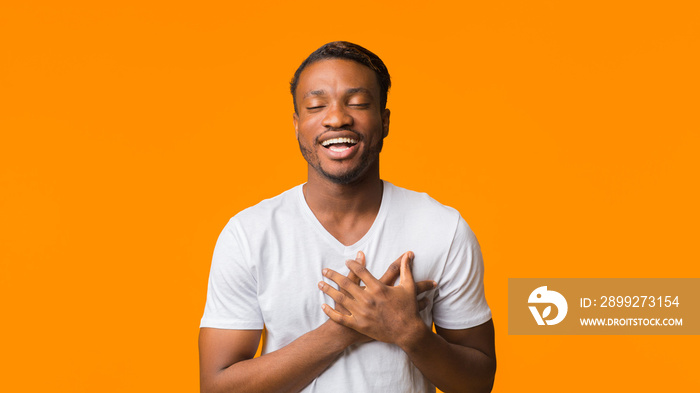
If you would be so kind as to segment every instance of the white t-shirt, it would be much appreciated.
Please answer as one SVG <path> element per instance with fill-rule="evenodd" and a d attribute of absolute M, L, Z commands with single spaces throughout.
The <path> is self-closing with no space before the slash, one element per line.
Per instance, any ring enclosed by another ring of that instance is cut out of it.
<path fill-rule="evenodd" d="M 433 323 L 447 329 L 462 329 L 480 325 L 492 317 L 484 295 L 482 255 L 476 237 L 458 212 L 437 202 L 426 194 L 410 191 L 385 182 L 380 209 L 374 223 L 362 239 L 350 246 L 345 246 L 324 229 L 306 203 L 301 185 L 247 209 L 234 216 L 222 231 L 214 251 L 205 310 L 200 326 L 225 329 L 268 329 L 263 354 L 282 348 L 302 335 L 318 327 L 328 319 L 320 306 L 324 303 L 334 305 L 333 300 L 318 289 L 317 284 L 320 280 L 331 281 L 322 277 L 322 269 L 327 267 L 344 274 L 349 273 L 344 261 L 354 259 L 359 249 L 365 253 L 368 270 L 377 278 L 381 277 L 389 265 L 406 251 L 414 251 L 413 274 L 416 281 L 431 279 L 438 283 L 438 287 L 422 295 L 434 299 L 420 314 L 428 327 Z M 344 387 L 347 392 L 435 392 L 434 387 L 413 364 L 399 346 L 378 342 L 350 346 L 332 365 L 305 388 L 304 392 L 338 392 Z"/>

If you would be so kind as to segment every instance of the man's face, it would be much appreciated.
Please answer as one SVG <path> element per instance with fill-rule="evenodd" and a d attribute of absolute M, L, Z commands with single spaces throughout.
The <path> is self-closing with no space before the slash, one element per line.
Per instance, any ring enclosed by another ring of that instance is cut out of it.
<path fill-rule="evenodd" d="M 382 110 L 380 106 L 380 90 L 375 73 L 369 68 L 357 62 L 341 59 L 329 59 L 316 62 L 306 67 L 299 77 L 296 93 L 298 114 L 294 114 L 294 124 L 298 141 L 302 154 L 309 165 L 318 174 L 335 183 L 348 184 L 361 178 L 369 168 L 378 167 L 378 157 L 389 126 L 389 110 Z"/>

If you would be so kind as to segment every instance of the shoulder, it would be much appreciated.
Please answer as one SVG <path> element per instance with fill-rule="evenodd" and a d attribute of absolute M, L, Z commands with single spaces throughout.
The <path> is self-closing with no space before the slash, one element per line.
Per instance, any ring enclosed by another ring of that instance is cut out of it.
<path fill-rule="evenodd" d="M 249 232 L 263 231 L 270 228 L 275 222 L 286 221 L 290 218 L 298 214 L 298 200 L 301 184 L 276 196 L 264 200 L 239 212 L 229 220 L 226 229 L 230 230 L 240 235 L 243 232 L 251 233 Z"/>
<path fill-rule="evenodd" d="M 385 182 L 385 187 L 387 187 L 390 193 L 391 202 L 391 208 L 397 210 L 402 215 L 412 219 L 440 226 L 448 226 L 456 230 L 459 221 L 464 221 L 461 217 L 460 212 L 451 207 L 444 205 L 433 198 L 426 193 L 413 191 Z"/>
<path fill-rule="evenodd" d="M 387 220 L 390 228 L 401 228 L 401 234 L 417 243 L 427 243 L 449 249 L 457 245 L 472 246 L 478 243 L 471 229 L 458 210 L 440 203 L 426 193 L 413 191 L 395 186 L 390 183 L 384 182 L 389 192 L 390 205 Z"/>

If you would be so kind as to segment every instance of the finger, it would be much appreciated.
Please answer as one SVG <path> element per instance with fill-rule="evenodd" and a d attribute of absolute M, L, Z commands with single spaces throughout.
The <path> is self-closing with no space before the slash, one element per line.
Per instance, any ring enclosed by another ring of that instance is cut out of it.
<path fill-rule="evenodd" d="M 348 277 L 334 271 L 334 270 L 327 268 L 323 269 L 323 275 L 333 281 L 338 285 L 339 290 L 344 290 L 348 292 L 354 299 L 362 298 L 362 295 L 364 295 L 364 290 L 359 287 L 359 285 L 354 282 Z M 353 259 L 347 262 L 352 262 L 360 266 L 362 265 L 357 264 Z"/>
<path fill-rule="evenodd" d="M 367 287 L 376 286 L 382 286 L 383 284 L 378 280 L 370 273 L 366 267 L 354 260 L 347 260 L 346 263 L 347 267 L 357 275 L 364 282 Z M 350 293 L 357 298 L 354 292 Z"/>
<path fill-rule="evenodd" d="M 414 288 L 415 283 L 413 277 L 409 264 L 410 264 L 414 257 L 413 252 L 409 251 L 403 255 L 401 262 L 400 279 L 400 284 L 403 286 Z"/>
<path fill-rule="evenodd" d="M 437 287 L 437 283 L 435 281 L 429 280 L 425 280 L 423 281 L 417 282 L 415 285 L 416 289 L 416 293 L 417 295 L 435 288 Z"/>
<path fill-rule="evenodd" d="M 418 311 L 422 311 L 423 310 L 427 307 L 429 303 L 429 299 L 426 297 L 424 297 L 424 298 L 418 301 Z"/>
<path fill-rule="evenodd" d="M 366 259 L 364 254 L 362 251 L 358 251 L 356 258 L 356 261 L 362 265 L 362 266 L 366 266 Z M 359 285 L 360 281 L 360 279 L 354 272 L 350 271 L 348 275 L 348 278 L 354 282 Z"/>
<path fill-rule="evenodd" d="M 345 309 L 350 313 L 348 306 L 354 300 L 351 296 L 346 293 L 342 291 L 337 290 L 327 283 L 322 281 L 318 283 L 319 289 L 332 298 L 335 302 L 336 307 Z"/>
<path fill-rule="evenodd" d="M 361 251 L 358 251 L 356 258 L 356 259 L 361 265 L 366 266 L 366 258 L 365 254 Z"/>
<path fill-rule="evenodd" d="M 400 265 L 403 254 L 393 262 L 387 269 L 383 276 L 378 280 L 382 283 L 389 286 L 393 286 L 397 279 L 400 275 Z"/>
<path fill-rule="evenodd" d="M 348 315 L 344 315 L 340 313 L 328 305 L 323 303 L 322 308 L 324 312 L 329 318 L 335 322 L 347 327 L 353 328 L 355 322 L 353 317 Z"/>
<path fill-rule="evenodd" d="M 350 271 L 347 276 L 348 278 L 359 286 L 361 281 L 359 277 L 356 276 L 354 272 Z M 365 255 L 362 251 L 358 251 L 356 258 L 357 261 L 364 266 L 366 265 Z M 350 315 L 351 313 L 341 305 L 336 304 L 336 310 L 345 315 Z M 347 291 L 341 288 L 340 292 L 348 296 L 349 298 L 354 299 L 351 294 Z M 365 288 L 361 286 L 360 288 Z"/>

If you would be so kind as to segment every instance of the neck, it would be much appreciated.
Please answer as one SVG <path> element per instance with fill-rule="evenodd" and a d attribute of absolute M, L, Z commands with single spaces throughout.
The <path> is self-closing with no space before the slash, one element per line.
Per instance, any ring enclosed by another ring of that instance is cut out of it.
<path fill-rule="evenodd" d="M 313 168 L 309 168 L 308 180 L 304 187 L 304 195 L 309 206 L 316 215 L 328 216 L 339 218 L 356 216 L 379 211 L 383 190 L 383 183 L 380 178 L 378 170 L 369 170 L 367 175 L 350 184 L 341 184 L 335 183 L 318 174 Z"/>
<path fill-rule="evenodd" d="M 308 181 L 303 188 L 304 194 L 307 204 L 324 228 L 341 243 L 347 246 L 354 244 L 364 236 L 372 225 L 380 209 L 383 192 L 383 183 L 379 177 L 378 165 L 366 175 L 351 184 L 338 184 L 318 175 L 314 168 L 309 168 L 309 176 Z"/>

